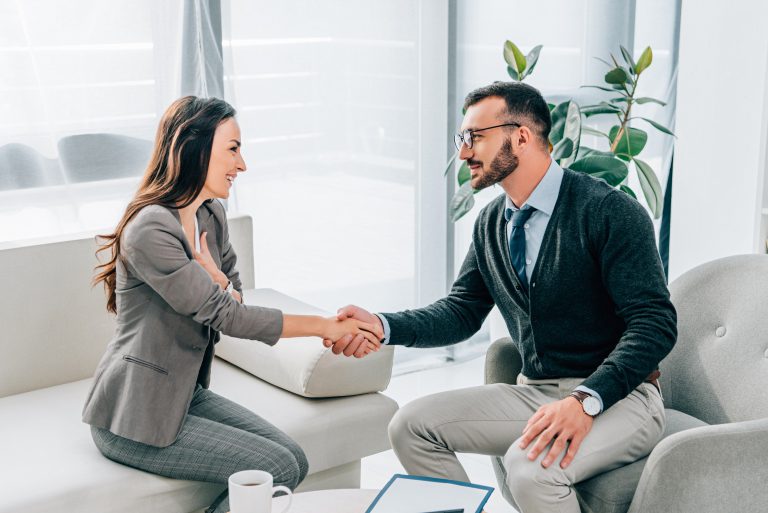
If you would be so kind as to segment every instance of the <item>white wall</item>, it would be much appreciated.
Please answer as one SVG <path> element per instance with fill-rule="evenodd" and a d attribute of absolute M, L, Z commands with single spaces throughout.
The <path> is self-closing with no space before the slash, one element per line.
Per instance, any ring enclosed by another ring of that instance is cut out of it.
<path fill-rule="evenodd" d="M 670 252 L 670 281 L 696 265 L 728 255 L 754 252 L 765 243 L 765 215 L 761 215 L 765 194 L 764 178 L 766 166 L 765 150 L 767 133 L 766 76 L 768 69 L 768 31 L 748 28 L 750 20 L 768 19 L 768 3 L 752 1 L 721 2 L 717 0 L 683 1 L 682 8 L 675 157 Z"/>

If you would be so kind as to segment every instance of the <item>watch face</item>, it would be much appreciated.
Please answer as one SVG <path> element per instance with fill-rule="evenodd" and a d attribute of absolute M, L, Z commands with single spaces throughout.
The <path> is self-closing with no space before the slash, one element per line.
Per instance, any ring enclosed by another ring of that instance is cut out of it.
<path fill-rule="evenodd" d="M 582 401 L 583 409 L 585 413 L 591 416 L 597 415 L 600 411 L 600 404 L 598 399 L 591 396 L 586 398 Z"/>

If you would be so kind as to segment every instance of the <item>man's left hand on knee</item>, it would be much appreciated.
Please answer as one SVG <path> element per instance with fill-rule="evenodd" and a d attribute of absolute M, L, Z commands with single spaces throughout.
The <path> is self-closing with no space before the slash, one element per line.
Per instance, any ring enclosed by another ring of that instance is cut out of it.
<path fill-rule="evenodd" d="M 551 447 L 542 461 L 542 466 L 546 468 L 550 466 L 560 454 L 568 449 L 559 466 L 564 469 L 572 462 L 582 442 L 589 432 L 593 423 L 593 418 L 585 413 L 580 402 L 574 396 L 566 398 L 540 407 L 529 420 L 523 432 L 519 447 L 524 450 L 535 440 L 528 454 L 528 459 L 534 461 L 551 442 Z"/>

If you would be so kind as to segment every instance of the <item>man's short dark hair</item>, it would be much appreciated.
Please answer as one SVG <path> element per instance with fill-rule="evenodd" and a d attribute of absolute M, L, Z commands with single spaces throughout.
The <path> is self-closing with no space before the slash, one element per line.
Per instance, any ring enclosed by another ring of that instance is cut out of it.
<path fill-rule="evenodd" d="M 549 108 L 545 100 L 536 88 L 519 82 L 505 82 L 497 81 L 489 85 L 476 89 L 468 94 L 464 103 L 464 110 L 488 97 L 499 97 L 505 100 L 506 106 L 507 122 L 515 122 L 527 126 L 538 136 L 545 148 L 548 144 L 548 139 L 552 124 Z"/>

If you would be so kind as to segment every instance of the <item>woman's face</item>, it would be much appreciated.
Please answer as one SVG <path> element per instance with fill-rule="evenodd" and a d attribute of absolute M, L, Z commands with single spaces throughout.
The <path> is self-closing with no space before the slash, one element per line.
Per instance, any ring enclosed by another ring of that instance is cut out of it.
<path fill-rule="evenodd" d="M 240 128 L 235 118 L 229 118 L 218 126 L 214 134 L 207 176 L 201 195 L 206 199 L 217 198 L 225 199 L 229 197 L 230 191 L 237 174 L 246 170 L 245 163 L 240 152 L 241 140 Z"/>

